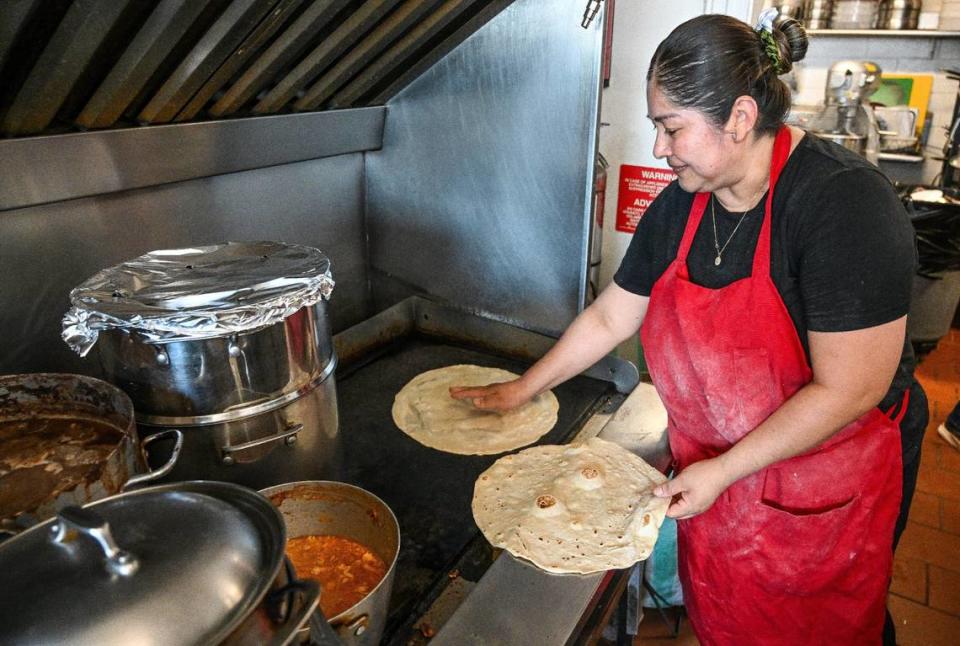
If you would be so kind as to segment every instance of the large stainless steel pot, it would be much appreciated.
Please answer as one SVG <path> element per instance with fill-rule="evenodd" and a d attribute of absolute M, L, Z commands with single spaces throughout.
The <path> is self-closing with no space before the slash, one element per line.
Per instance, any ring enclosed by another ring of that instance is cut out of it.
<path fill-rule="evenodd" d="M 105 376 L 132 396 L 142 434 L 146 439 L 174 427 L 184 432 L 184 451 L 169 476 L 169 480 L 208 479 L 236 482 L 257 489 L 296 477 L 334 476 L 338 458 L 338 418 L 335 375 L 336 361 L 330 333 L 326 301 L 320 301 L 267 328 L 227 337 L 150 344 L 137 334 L 114 330 L 101 334 L 98 349 Z"/>
<path fill-rule="evenodd" d="M 148 488 L 61 511 L 58 516 L 0 544 L 0 571 L 4 571 L 4 585 L 0 587 L 0 644 L 162 644 L 166 645 L 225 644 L 287 644 L 295 642 L 316 606 L 319 591 L 314 583 L 287 580 L 284 552 L 286 536 L 283 522 L 274 506 L 254 491 L 228 483 L 190 482 Z"/>
<path fill-rule="evenodd" d="M 336 361 L 326 303 L 333 286 L 329 260 L 317 249 L 271 241 L 156 251 L 102 271 L 71 292 L 73 307 L 64 318 L 64 339 L 81 354 L 96 345 L 105 378 L 127 392 L 133 402 L 142 434 L 147 436 L 165 428 L 185 429 L 184 455 L 170 479 L 220 479 L 258 488 L 284 481 L 336 476 L 325 466 L 337 464 Z"/>
<path fill-rule="evenodd" d="M 0 518 L 8 530 L 25 527 L 53 516 L 58 510 L 71 505 L 81 505 L 163 477 L 172 470 L 179 455 L 182 437 L 179 431 L 169 431 L 141 443 L 137 437 L 132 402 L 121 390 L 101 380 L 74 374 L 36 373 L 0 376 L 0 430 L 5 429 L 0 435 Z M 145 450 L 152 441 L 166 437 L 175 441 L 173 451 L 164 464 L 153 472 L 148 469 Z"/>
<path fill-rule="evenodd" d="M 335 378 L 331 373 L 328 378 L 302 396 L 278 408 L 250 417 L 220 422 L 197 425 L 181 423 L 176 426 L 184 433 L 184 449 L 176 465 L 167 478 L 171 480 L 185 480 L 199 478 L 234 482 L 258 489 L 296 478 L 321 477 L 337 477 L 341 463 Z M 167 431 L 166 427 L 152 427 L 141 423 L 140 432 L 146 438 Z M 164 457 L 162 444 L 157 457 Z"/>
<path fill-rule="evenodd" d="M 379 643 L 386 621 L 400 543 L 399 525 L 393 513 L 381 499 L 366 490 L 342 482 L 320 481 L 300 481 L 271 487 L 260 491 L 279 509 L 290 537 L 310 535 L 336 535 L 359 542 L 373 551 L 387 564 L 387 573 L 374 590 L 352 607 L 333 617 L 327 618 L 342 642 L 356 646 L 372 646 Z"/>
<path fill-rule="evenodd" d="M 326 300 L 303 307 L 290 316 L 265 328 L 220 337 L 151 343 L 138 333 L 113 329 L 100 334 L 97 347 L 102 368 L 107 379 L 120 387 L 131 397 L 140 422 L 156 426 L 221 423 L 250 417 L 284 406 L 332 378 L 335 361 Z"/>

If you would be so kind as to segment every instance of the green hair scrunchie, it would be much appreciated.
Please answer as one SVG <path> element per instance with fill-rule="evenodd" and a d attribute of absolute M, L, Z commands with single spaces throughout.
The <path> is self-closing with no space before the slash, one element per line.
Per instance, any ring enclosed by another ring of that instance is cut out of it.
<path fill-rule="evenodd" d="M 774 37 L 772 32 L 761 28 L 758 32 L 762 47 L 766 55 L 770 60 L 775 74 L 780 75 L 787 71 L 780 56 L 778 45 Z"/>

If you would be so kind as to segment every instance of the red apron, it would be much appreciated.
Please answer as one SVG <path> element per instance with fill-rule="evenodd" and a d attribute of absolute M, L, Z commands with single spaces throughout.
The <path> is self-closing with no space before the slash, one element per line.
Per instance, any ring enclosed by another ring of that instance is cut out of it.
<path fill-rule="evenodd" d="M 891 574 L 893 530 L 901 495 L 901 456 L 898 423 L 874 408 L 811 451 L 774 464 L 733 484 L 702 514 L 678 523 L 679 574 L 690 619 L 703 645 L 880 644 L 886 592 Z M 669 441 L 678 468 L 721 454 L 761 423 L 813 377 L 794 324 L 770 276 L 771 207 L 774 185 L 790 153 L 790 131 L 782 127 L 775 140 L 768 197 L 751 276 L 716 290 L 691 283 L 685 261 L 710 196 L 704 192 L 695 197 L 677 257 L 653 287 L 641 336 L 649 372 L 669 414 Z"/>

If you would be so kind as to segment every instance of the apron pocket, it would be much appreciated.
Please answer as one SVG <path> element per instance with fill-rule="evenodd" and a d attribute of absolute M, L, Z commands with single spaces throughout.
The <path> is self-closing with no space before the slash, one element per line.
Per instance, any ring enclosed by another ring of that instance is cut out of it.
<path fill-rule="evenodd" d="M 834 479 L 834 486 L 814 492 L 803 484 L 794 471 L 772 468 L 767 471 L 757 511 L 761 517 L 760 529 L 754 539 L 758 554 L 757 567 L 761 585 L 773 591 L 808 594 L 812 591 L 827 587 L 856 562 L 856 553 L 850 548 L 859 544 L 864 522 L 856 517 L 863 512 L 856 492 L 837 486 L 839 478 Z"/>

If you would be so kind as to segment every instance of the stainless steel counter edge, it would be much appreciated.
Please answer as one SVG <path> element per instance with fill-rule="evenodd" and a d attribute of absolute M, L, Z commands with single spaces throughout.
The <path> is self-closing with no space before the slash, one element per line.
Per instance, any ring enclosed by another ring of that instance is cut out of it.
<path fill-rule="evenodd" d="M 600 573 L 586 576 L 572 575 L 552 575 L 524 563 L 504 552 L 483 576 L 464 602 L 430 643 L 435 646 L 464 646 L 472 644 L 487 646 L 529 644 L 565 644 L 586 609 L 606 573 Z"/>

